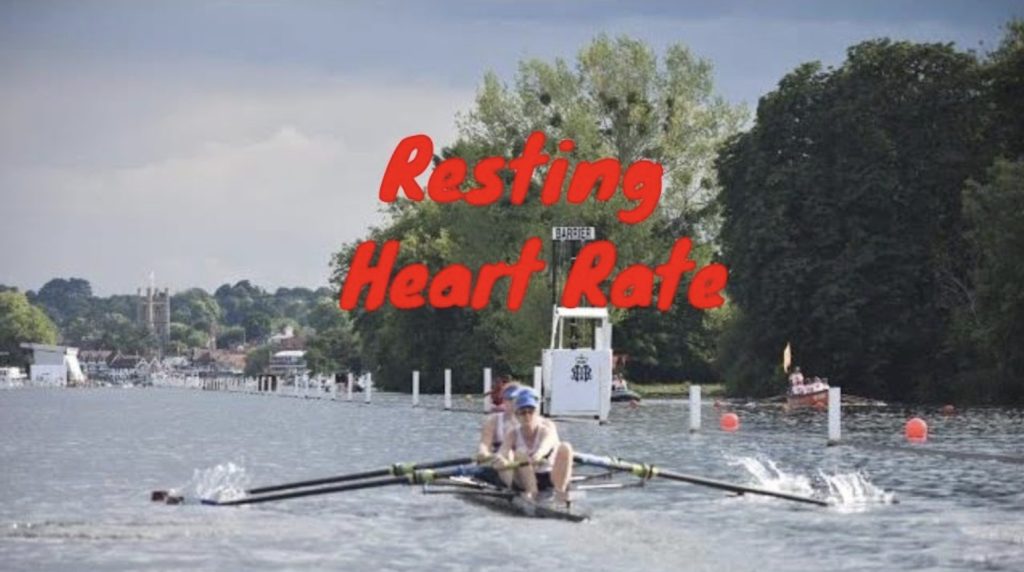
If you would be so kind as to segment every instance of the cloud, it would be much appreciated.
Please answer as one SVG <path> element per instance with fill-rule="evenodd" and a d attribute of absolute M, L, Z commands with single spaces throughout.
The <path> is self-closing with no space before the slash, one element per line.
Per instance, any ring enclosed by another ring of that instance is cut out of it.
<path fill-rule="evenodd" d="M 329 255 L 378 220 L 377 186 L 393 147 L 401 138 L 417 131 L 431 135 L 438 146 L 454 138 L 454 114 L 471 103 L 473 92 L 426 84 L 393 85 L 366 79 L 323 76 L 287 69 L 249 69 L 241 74 L 236 66 L 219 81 L 183 88 L 180 73 L 134 81 L 122 70 L 83 70 L 62 80 L 46 79 L 46 93 L 80 93 L 77 109 L 95 111 L 70 132 L 60 136 L 66 111 L 64 97 L 26 97 L 40 85 L 26 80 L 15 95 L 20 114 L 10 121 L 30 123 L 36 131 L 17 137 L 5 126 L 5 164 L 0 180 L 9 217 L 0 230 L 4 244 L 27 243 L 29 248 L 2 249 L 0 282 L 36 288 L 53 276 L 75 275 L 93 279 L 97 292 L 122 292 L 142 283 L 152 269 L 161 283 L 180 288 L 198 285 L 208 288 L 246 277 L 266 286 L 326 284 Z M 106 108 L 127 94 L 139 101 L 121 117 Z"/>

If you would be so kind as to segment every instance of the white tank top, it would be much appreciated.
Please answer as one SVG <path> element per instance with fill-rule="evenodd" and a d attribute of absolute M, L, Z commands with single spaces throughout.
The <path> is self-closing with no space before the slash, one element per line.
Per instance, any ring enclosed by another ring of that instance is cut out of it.
<path fill-rule="evenodd" d="M 508 430 L 513 427 L 518 428 L 518 423 L 513 419 L 511 423 L 506 424 L 506 416 L 504 412 L 495 413 L 496 417 L 494 432 L 492 438 L 492 443 L 493 451 L 498 451 Z"/>
<path fill-rule="evenodd" d="M 525 437 L 522 430 L 522 425 L 515 428 L 516 434 L 516 442 L 515 449 L 531 456 L 535 454 L 539 445 L 541 428 L 540 427 L 534 437 L 535 442 L 531 444 L 527 444 Z M 534 472 L 539 473 L 551 472 L 552 468 L 552 463 L 551 458 L 553 455 L 553 451 L 550 451 L 547 456 L 534 466 Z"/>

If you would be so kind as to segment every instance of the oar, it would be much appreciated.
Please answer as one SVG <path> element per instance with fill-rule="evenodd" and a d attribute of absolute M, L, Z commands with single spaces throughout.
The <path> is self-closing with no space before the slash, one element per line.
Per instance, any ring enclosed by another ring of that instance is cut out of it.
<path fill-rule="evenodd" d="M 255 495 L 272 492 L 359 480 L 389 476 L 399 477 L 408 475 L 418 469 L 434 469 L 467 464 L 473 462 L 472 458 L 464 457 L 452 459 L 421 463 L 396 463 L 387 468 L 347 474 L 330 477 L 285 483 L 254 488 L 245 491 L 245 495 Z M 158 490 L 151 493 L 151 499 L 155 502 L 166 502 L 170 496 L 167 491 Z"/>
<path fill-rule="evenodd" d="M 747 493 L 774 497 L 793 501 L 822 506 L 829 506 L 828 502 L 808 497 L 764 489 L 755 488 L 666 470 L 651 465 L 626 462 L 616 458 L 578 453 L 574 455 L 574 460 L 579 463 L 629 472 L 636 476 L 646 479 L 659 477 L 675 481 L 686 482 L 742 494 Z"/>
<path fill-rule="evenodd" d="M 200 499 L 198 503 L 213 506 L 232 506 L 261 503 L 310 496 L 322 495 L 354 490 L 382 487 L 401 484 L 428 484 L 436 480 L 458 476 L 468 476 L 477 474 L 484 468 L 477 465 L 460 465 L 460 466 L 439 470 L 426 469 L 414 470 L 402 476 L 398 476 L 366 480 L 325 487 L 306 488 L 288 492 L 282 492 L 275 494 L 265 494 L 224 501 L 218 501 L 210 499 Z M 168 502 L 176 505 L 185 501 L 179 497 L 168 497 Z"/>

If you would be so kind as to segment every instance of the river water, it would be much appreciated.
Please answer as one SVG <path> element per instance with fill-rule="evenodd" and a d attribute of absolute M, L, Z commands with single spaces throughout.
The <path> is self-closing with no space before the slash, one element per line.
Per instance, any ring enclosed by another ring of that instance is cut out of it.
<path fill-rule="evenodd" d="M 717 430 L 718 409 L 704 407 L 705 431 L 690 435 L 684 401 L 649 401 L 635 409 L 615 405 L 609 424 L 563 423 L 560 432 L 581 452 L 612 455 L 706 477 L 832 499 L 836 506 L 824 508 L 750 495 L 738 497 L 694 485 L 655 480 L 639 488 L 587 492 L 576 504 L 594 514 L 583 524 L 511 517 L 444 495 L 423 495 L 418 487 L 398 486 L 234 508 L 150 503 L 150 490 L 174 487 L 189 495 L 222 495 L 239 488 L 385 467 L 395 462 L 439 460 L 472 454 L 482 415 L 441 409 L 440 400 L 425 395 L 419 408 L 411 408 L 409 395 L 375 394 L 373 404 L 176 389 L 105 389 L 84 390 L 24 389 L 0 391 L 0 570 L 126 570 L 149 569 L 234 570 L 324 569 L 339 570 L 705 570 L 709 571 L 932 570 L 1024 570 L 1024 415 L 1012 410 L 975 409 L 944 417 L 933 411 L 876 410 L 846 413 L 843 445 L 826 448 L 824 414 L 786 415 L 776 409 L 737 405 L 742 427 L 734 434 Z M 928 444 L 908 447 L 901 438 L 903 424 L 910 413 L 925 416 L 932 430 Z M 457 408 L 479 409 L 479 401 L 458 400 Z"/>

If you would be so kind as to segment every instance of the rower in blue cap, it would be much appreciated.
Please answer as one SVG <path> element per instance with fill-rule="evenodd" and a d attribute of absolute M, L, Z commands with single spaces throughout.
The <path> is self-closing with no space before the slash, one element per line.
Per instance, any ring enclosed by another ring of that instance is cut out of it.
<path fill-rule="evenodd" d="M 530 500 L 536 499 L 538 491 L 554 489 L 556 502 L 568 504 L 568 486 L 572 477 L 573 453 L 571 445 L 560 440 L 553 423 L 542 418 L 538 410 L 540 400 L 531 388 L 524 388 L 515 395 L 515 414 L 519 424 L 508 431 L 497 454 L 496 466 L 506 485 L 511 487 L 514 482 Z M 500 464 L 519 464 L 514 471 L 501 470 Z"/>

